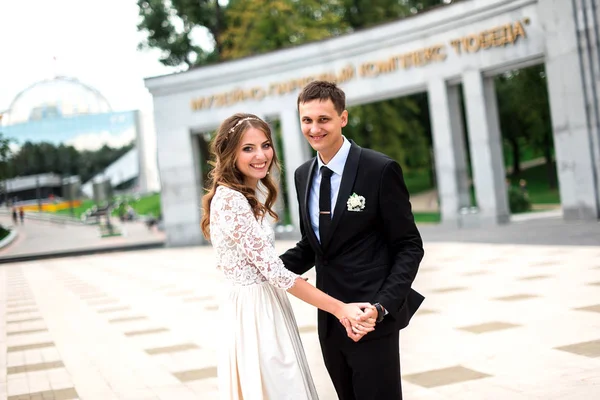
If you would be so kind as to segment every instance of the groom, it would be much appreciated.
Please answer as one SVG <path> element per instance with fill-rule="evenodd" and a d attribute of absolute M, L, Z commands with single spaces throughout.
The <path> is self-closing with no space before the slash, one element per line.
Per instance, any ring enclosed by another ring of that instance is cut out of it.
<path fill-rule="evenodd" d="M 370 302 L 374 307 L 364 310 L 377 319 L 375 330 L 356 342 L 350 339 L 345 328 L 332 316 L 320 310 L 318 316 L 318 331 L 324 361 L 340 400 L 397 400 L 402 398 L 399 353 L 399 330 L 405 327 L 423 300 L 422 296 L 410 288 L 424 253 L 420 235 L 414 222 L 408 193 L 399 163 L 382 154 L 359 146 L 342 136 L 342 129 L 348 122 L 344 92 L 333 83 L 316 80 L 306 86 L 299 95 L 298 104 L 302 133 L 318 155 L 295 170 L 295 183 L 300 209 L 301 240 L 281 257 L 287 269 L 301 275 L 316 265 L 317 288 L 344 302 Z M 364 335 L 363 327 L 354 321 L 350 321 L 355 334 Z"/>

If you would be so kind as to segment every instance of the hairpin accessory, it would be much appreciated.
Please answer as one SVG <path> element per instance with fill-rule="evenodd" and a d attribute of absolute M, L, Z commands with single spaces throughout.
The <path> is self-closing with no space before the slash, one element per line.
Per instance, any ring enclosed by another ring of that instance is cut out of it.
<path fill-rule="evenodd" d="M 250 120 L 256 120 L 258 121 L 260 119 L 253 117 L 245 117 L 247 118 L 240 119 L 229 131 L 229 133 L 233 133 L 234 131 L 242 122 Z"/>

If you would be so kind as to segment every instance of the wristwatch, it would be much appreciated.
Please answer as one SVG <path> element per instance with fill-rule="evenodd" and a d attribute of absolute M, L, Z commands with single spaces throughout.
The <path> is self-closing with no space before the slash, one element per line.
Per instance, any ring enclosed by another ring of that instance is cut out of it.
<path fill-rule="evenodd" d="M 384 318 L 387 313 L 387 309 L 386 311 L 383 306 L 379 303 L 372 304 L 376 309 L 378 313 L 376 321 L 378 323 L 380 323 Z"/>

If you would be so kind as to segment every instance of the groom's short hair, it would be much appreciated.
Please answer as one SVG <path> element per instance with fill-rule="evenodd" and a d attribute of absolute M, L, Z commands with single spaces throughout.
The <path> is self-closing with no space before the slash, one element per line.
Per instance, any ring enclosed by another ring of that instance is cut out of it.
<path fill-rule="evenodd" d="M 312 81 L 303 88 L 298 97 L 297 104 L 298 108 L 301 103 L 305 103 L 316 100 L 322 101 L 331 100 L 338 115 L 340 115 L 345 109 L 345 94 L 335 83 L 326 81 Z"/>

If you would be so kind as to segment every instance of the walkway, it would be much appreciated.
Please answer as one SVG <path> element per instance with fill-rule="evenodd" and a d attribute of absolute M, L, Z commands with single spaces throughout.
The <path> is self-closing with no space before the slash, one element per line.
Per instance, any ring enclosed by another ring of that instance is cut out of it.
<path fill-rule="evenodd" d="M 23 225 L 16 225 L 18 236 L 15 241 L 5 248 L 0 250 L 0 259 L 18 256 L 37 254 L 60 253 L 88 249 L 96 249 L 120 246 L 130 246 L 146 244 L 159 244 L 164 242 L 164 234 L 155 230 L 149 231 L 143 223 L 127 223 L 121 226 L 125 235 L 116 237 L 100 238 L 99 226 L 64 224 L 26 219 Z M 0 222 L 5 226 L 12 226 L 12 219 L 7 216 L 1 215 Z"/>
<path fill-rule="evenodd" d="M 168 400 L 217 399 L 215 370 L 218 332 L 215 328 L 222 280 L 209 247 L 163 249 L 28 262 L 0 266 L 0 399 Z M 428 298 L 408 328 L 401 333 L 402 377 L 406 399 L 514 400 L 591 399 L 600 393 L 600 244 L 584 246 L 514 244 L 455 243 L 427 241 L 426 256 L 414 286 Z M 316 310 L 292 298 L 312 372 L 322 400 L 337 399 L 321 359 L 315 325 Z M 294 242 L 277 242 L 281 252 Z M 569 238 L 568 225 L 558 235 Z M 307 276 L 314 283 L 312 270 Z"/>

